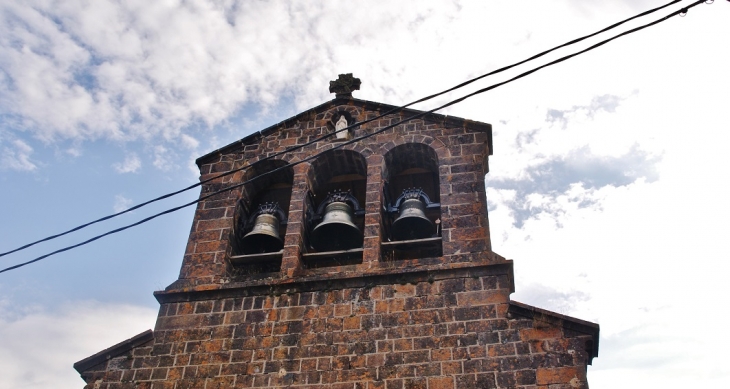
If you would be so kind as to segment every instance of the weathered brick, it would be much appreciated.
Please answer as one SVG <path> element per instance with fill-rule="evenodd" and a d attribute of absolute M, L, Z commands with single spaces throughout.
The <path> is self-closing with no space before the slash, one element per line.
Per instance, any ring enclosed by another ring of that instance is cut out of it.
<path fill-rule="evenodd" d="M 435 389 L 521 387 L 585 387 L 585 365 L 592 356 L 586 346 L 595 338 L 561 323 L 565 318 L 523 308 L 517 310 L 508 298 L 514 287 L 511 263 L 491 251 L 484 184 L 488 135 L 487 125 L 431 114 L 293 167 L 251 182 L 240 188 L 204 200 L 197 206 L 178 281 L 157 295 L 162 302 L 152 340 L 82 373 L 87 383 L 102 389 L 195 389 L 281 387 L 356 389 Z M 211 178 L 217 172 L 248 166 L 244 170 L 202 185 L 201 196 L 293 162 L 301 161 L 341 143 L 326 139 L 255 165 L 251 165 L 292 145 L 301 145 L 334 129 L 333 119 L 346 112 L 350 121 L 376 117 L 375 107 L 353 99 L 342 104 L 324 105 L 202 159 L 201 178 Z M 363 233 L 363 250 L 341 256 L 313 256 L 308 228 L 313 212 L 330 190 L 351 189 L 364 211 L 351 219 Z M 289 220 L 282 233 L 285 249 L 277 259 L 263 258 L 261 263 L 240 264 L 253 257 L 242 257 L 234 220 L 244 220 L 265 196 L 279 196 L 268 189 L 284 194 L 278 200 Z M 392 244 L 392 216 L 382 212 L 388 198 L 401 195 L 387 192 L 385 181 L 393 191 L 419 186 L 441 205 L 425 212 L 431 220 L 439 219 L 441 239 L 422 244 Z M 406 117 L 405 113 L 392 114 L 354 130 L 352 136 L 361 136 Z"/>
<path fill-rule="evenodd" d="M 487 290 L 485 291 L 480 291 L 466 292 L 457 294 L 457 300 L 459 305 L 465 307 L 487 305 L 498 303 L 506 303 L 509 299 L 509 291 L 505 290 Z"/>
<path fill-rule="evenodd" d="M 532 328 L 524 329 L 520 331 L 520 337 L 523 341 L 538 340 L 542 340 L 552 338 L 560 338 L 562 335 L 561 329 L 554 327 L 549 327 L 547 328 Z"/>
<path fill-rule="evenodd" d="M 585 369 L 578 367 L 562 367 L 558 368 L 538 368 L 536 371 L 536 381 L 538 385 L 563 384 L 570 384 L 574 387 L 583 387 L 585 380 Z"/>

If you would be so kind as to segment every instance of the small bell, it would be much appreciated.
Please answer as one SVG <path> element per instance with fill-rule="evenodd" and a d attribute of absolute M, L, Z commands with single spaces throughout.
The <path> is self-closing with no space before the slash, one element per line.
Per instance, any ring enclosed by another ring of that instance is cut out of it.
<path fill-rule="evenodd" d="M 419 199 L 410 198 L 403 201 L 400 206 L 398 218 L 392 224 L 392 238 L 397 241 L 406 240 L 422 239 L 430 237 L 435 233 L 435 229 L 434 225 L 425 215 L 425 204 Z"/>
<path fill-rule="evenodd" d="M 252 254 L 273 252 L 277 252 L 283 248 L 283 242 L 279 235 L 279 220 L 275 215 L 263 213 L 257 216 L 252 231 L 245 235 L 242 240 L 243 250 L 244 254 Z"/>
<path fill-rule="evenodd" d="M 323 219 L 312 231 L 311 236 L 311 245 L 318 251 L 335 251 L 352 249 L 362 246 L 363 238 L 362 234 L 358 227 L 352 222 L 353 214 L 352 208 L 346 202 L 332 202 L 326 206 Z"/>

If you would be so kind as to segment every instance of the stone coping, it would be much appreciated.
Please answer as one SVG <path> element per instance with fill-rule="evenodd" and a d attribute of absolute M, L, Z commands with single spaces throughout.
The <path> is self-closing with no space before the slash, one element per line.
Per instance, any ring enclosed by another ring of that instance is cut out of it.
<path fill-rule="evenodd" d="M 149 329 L 141 333 L 90 356 L 73 364 L 74 369 L 81 374 L 94 366 L 98 365 L 148 342 L 153 340 L 154 336 L 153 331 Z"/>
<path fill-rule="evenodd" d="M 337 106 L 346 105 L 361 106 L 372 111 L 381 111 L 386 112 L 396 108 L 397 106 L 353 98 L 337 98 L 319 105 L 252 134 L 204 155 L 196 159 L 196 163 L 199 167 L 206 163 L 213 157 L 228 153 L 238 147 L 253 143 L 260 138 L 268 135 L 278 129 L 289 127 L 302 118 L 325 111 Z M 453 116 L 431 113 L 423 116 L 422 119 L 426 121 L 448 125 L 468 128 L 477 131 L 488 133 L 488 139 L 489 155 L 493 154 L 492 128 L 491 124 L 471 120 Z M 424 112 L 407 108 L 400 111 L 410 116 Z"/>
<path fill-rule="evenodd" d="M 515 301 L 510 301 L 509 305 L 508 314 L 516 315 L 562 327 L 563 329 L 589 335 L 593 337 L 593 343 L 588 350 L 591 357 L 590 365 L 593 357 L 598 356 L 600 326 L 596 323 L 591 322 L 564 315 Z"/>

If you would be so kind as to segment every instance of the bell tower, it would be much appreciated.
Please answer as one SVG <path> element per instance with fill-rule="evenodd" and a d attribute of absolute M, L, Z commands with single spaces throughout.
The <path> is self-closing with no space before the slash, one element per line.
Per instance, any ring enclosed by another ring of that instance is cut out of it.
<path fill-rule="evenodd" d="M 353 98 L 362 82 L 348 73 L 329 84 L 336 98 L 197 159 L 204 183 L 178 280 L 155 295 L 161 306 L 155 328 L 75 364 L 89 388 L 223 388 L 276 387 L 377 389 L 406 388 L 528 388 L 553 386 L 587 388 L 586 368 L 598 351 L 598 325 L 509 300 L 514 288 L 513 263 L 492 251 L 484 183 L 493 149 L 491 124 L 421 112 Z"/>

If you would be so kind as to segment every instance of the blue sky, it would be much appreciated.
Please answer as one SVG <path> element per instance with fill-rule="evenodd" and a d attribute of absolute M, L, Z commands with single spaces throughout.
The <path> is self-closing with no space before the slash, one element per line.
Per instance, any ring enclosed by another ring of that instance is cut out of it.
<path fill-rule="evenodd" d="M 535 2 L 383 2 L 364 8 L 339 3 L 131 1 L 10 1 L 0 4 L 0 252 L 197 182 L 193 159 L 331 98 L 326 86 L 339 73 L 351 72 L 364 81 L 357 97 L 396 105 L 427 95 L 662 4 L 654 0 L 602 2 L 555 0 Z M 728 340 L 705 336 L 724 331 L 725 315 L 717 306 L 727 296 L 724 222 L 730 214 L 724 158 L 729 126 L 730 60 L 723 49 L 730 31 L 730 3 L 695 6 L 684 19 L 678 17 L 448 109 L 445 113 L 493 124 L 495 150 L 487 183 L 493 246 L 497 253 L 515 260 L 516 290 L 513 299 L 601 324 L 601 353 L 589 370 L 591 388 L 723 386 L 730 372 L 713 354 L 729 346 Z M 82 387 L 72 363 L 153 326 L 158 305 L 151 294 L 176 280 L 192 218 L 191 208 L 0 276 L 0 365 L 8 367 L 0 378 L 0 387 Z M 0 259 L 4 268 L 194 199 L 200 192 L 193 191 L 63 238 Z M 517 74 L 527 66 L 419 106 L 423 110 Z M 707 310 L 720 317 L 702 318 L 702 331 L 688 331 Z M 570 49 L 533 64 L 537 65 L 569 53 Z"/>

